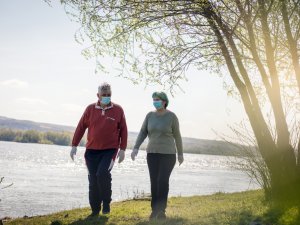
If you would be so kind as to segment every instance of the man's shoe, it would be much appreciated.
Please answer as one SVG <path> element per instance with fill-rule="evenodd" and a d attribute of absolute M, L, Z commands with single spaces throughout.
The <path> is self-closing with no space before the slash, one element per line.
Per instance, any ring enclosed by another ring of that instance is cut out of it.
<path fill-rule="evenodd" d="M 93 212 L 86 218 L 94 218 L 98 216 L 99 216 L 99 212 Z"/>
<path fill-rule="evenodd" d="M 110 204 L 108 203 L 103 203 L 102 215 L 103 214 L 109 214 L 110 212 Z"/>

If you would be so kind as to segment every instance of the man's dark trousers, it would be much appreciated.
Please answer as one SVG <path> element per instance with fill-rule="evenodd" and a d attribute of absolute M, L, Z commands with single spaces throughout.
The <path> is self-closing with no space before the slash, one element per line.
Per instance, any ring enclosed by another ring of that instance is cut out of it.
<path fill-rule="evenodd" d="M 111 180 L 112 182 L 111 173 L 109 167 L 113 158 L 116 153 L 117 149 L 97 150 L 93 150 L 87 149 L 85 153 L 85 157 L 87 168 L 89 173 L 88 177 L 89 181 L 89 200 L 91 208 L 93 213 L 98 214 L 101 209 L 101 203 L 105 204 L 109 204 L 111 201 L 112 190 L 111 189 Z"/>

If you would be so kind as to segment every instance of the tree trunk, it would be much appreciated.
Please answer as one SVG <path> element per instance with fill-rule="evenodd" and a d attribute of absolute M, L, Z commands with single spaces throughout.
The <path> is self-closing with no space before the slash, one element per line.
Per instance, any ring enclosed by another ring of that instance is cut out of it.
<path fill-rule="evenodd" d="M 256 138 L 259 149 L 270 173 L 271 192 L 272 198 L 281 201 L 297 197 L 300 201 L 298 190 L 294 189 L 296 182 L 295 178 L 296 166 L 296 158 L 294 152 L 294 150 L 289 143 L 290 136 L 284 114 L 282 105 L 277 71 L 273 53 L 269 30 L 267 26 L 266 16 L 262 18 L 262 26 L 264 30 L 264 36 L 266 45 L 267 63 L 271 76 L 272 85 L 271 90 L 271 96 L 269 96 L 271 100 L 275 117 L 276 125 L 276 129 L 278 133 L 277 144 L 273 139 L 269 129 L 263 117 L 256 99 L 255 93 L 253 97 L 253 89 L 248 75 L 243 63 L 240 59 L 238 51 L 230 34 L 226 28 L 226 26 L 213 10 L 212 6 L 208 4 L 204 14 L 216 36 L 221 50 L 231 76 L 242 98 L 243 104 Z M 236 59 L 237 65 L 245 83 L 241 81 L 237 71 L 232 60 L 232 56 Z M 230 55 L 228 48 L 232 49 L 233 55 Z M 229 46 L 227 46 L 223 38 L 227 39 Z"/>
<path fill-rule="evenodd" d="M 281 5 L 281 12 L 284 24 L 286 35 L 288 42 L 289 47 L 292 60 L 296 78 L 298 86 L 299 94 L 300 92 L 300 75 L 299 56 L 297 50 L 297 43 L 293 37 L 291 30 L 291 27 L 289 21 L 288 14 L 286 6 L 286 1 L 284 0 L 282 0 L 280 1 Z"/>

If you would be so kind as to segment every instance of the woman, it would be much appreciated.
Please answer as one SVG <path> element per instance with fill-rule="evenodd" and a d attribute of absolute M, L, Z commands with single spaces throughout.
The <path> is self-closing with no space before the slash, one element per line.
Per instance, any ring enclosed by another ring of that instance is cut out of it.
<path fill-rule="evenodd" d="M 167 201 L 169 189 L 169 178 L 176 162 L 176 150 L 177 150 L 179 165 L 183 162 L 183 155 L 181 134 L 180 133 L 178 120 L 175 114 L 167 109 L 169 102 L 167 95 L 163 92 L 154 92 L 152 96 L 153 100 L 153 104 L 156 110 L 148 113 L 144 121 L 138 136 L 133 150 L 131 154 L 132 161 L 134 160 L 138 153 L 138 149 L 147 136 L 150 138 L 147 146 L 147 162 L 150 176 L 151 188 L 151 197 L 152 195 L 151 204 L 152 212 L 149 219 L 162 219 L 166 218 L 165 210 L 167 205 Z"/>

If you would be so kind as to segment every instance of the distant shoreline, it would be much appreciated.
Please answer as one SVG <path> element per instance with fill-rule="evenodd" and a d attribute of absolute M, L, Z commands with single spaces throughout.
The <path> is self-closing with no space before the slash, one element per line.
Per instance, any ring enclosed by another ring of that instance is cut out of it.
<path fill-rule="evenodd" d="M 32 121 L 24 120 L 19 120 L 1 116 L 0 117 L 0 140 L 5 141 L 13 141 L 23 143 L 31 143 L 54 144 L 63 146 L 67 146 L 71 145 L 71 141 L 75 130 L 75 127 L 54 124 L 36 122 Z M 243 146 L 234 143 L 230 143 L 226 141 L 218 140 L 201 139 L 185 137 L 182 137 L 183 145 L 183 149 L 185 153 L 200 154 L 214 155 L 231 156 L 241 156 L 243 151 Z M 138 135 L 138 132 L 133 132 L 129 131 L 127 144 L 129 149 L 133 147 Z M 8 131 L 6 136 L 1 135 L 1 131 L 5 130 Z M 85 146 L 85 136 L 80 144 L 80 146 Z M 141 145 L 141 149 L 146 149 L 146 141 Z M 24 132 L 27 134 L 23 137 Z"/>
<path fill-rule="evenodd" d="M 203 155 L 207 155 L 224 156 L 236 156 L 238 157 L 242 155 L 238 154 L 220 154 L 208 152 L 202 152 L 188 151 L 184 151 L 184 153 L 195 154 Z M 71 145 L 62 145 L 45 143 L 33 142 L 26 142 L 14 141 L 10 141 L 0 140 L 0 142 L 12 142 L 22 144 L 40 144 L 45 145 L 60 146 L 71 147 Z M 127 150 L 131 150 L 133 149 L 133 145 L 126 148 Z M 139 149 L 142 151 L 146 151 L 146 149 L 144 148 Z M 82 146 L 77 146 L 80 147 L 85 148 L 85 146 L 84 146 L 80 145 Z"/>

